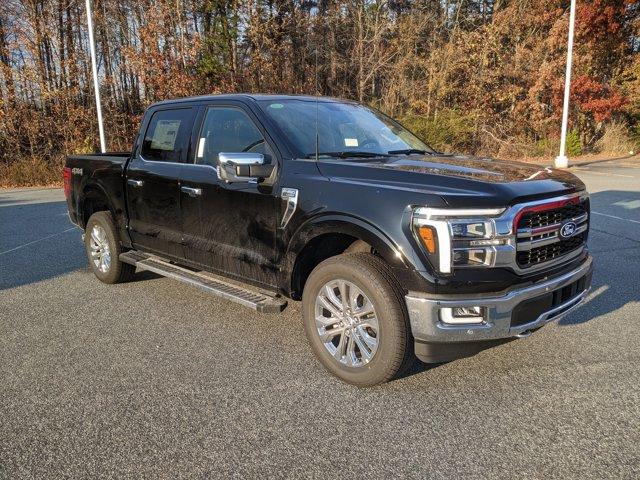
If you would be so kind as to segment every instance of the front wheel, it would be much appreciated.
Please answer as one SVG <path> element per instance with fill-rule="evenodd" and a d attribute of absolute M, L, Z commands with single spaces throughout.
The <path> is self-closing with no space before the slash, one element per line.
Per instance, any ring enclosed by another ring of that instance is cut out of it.
<path fill-rule="evenodd" d="M 119 260 L 119 255 L 121 251 L 120 243 L 117 237 L 117 232 L 111 213 L 107 211 L 100 211 L 93 214 L 88 220 L 85 231 L 85 248 L 89 262 L 90 267 L 97 278 L 103 282 L 109 284 L 117 283 L 129 280 L 135 274 L 135 267 L 124 263 Z"/>
<path fill-rule="evenodd" d="M 344 381 L 362 387 L 373 386 L 390 380 L 400 374 L 413 360 L 413 343 L 403 293 L 387 264 L 376 256 L 366 253 L 356 253 L 332 257 L 319 264 L 313 271 L 306 282 L 302 298 L 305 333 L 316 356 L 328 371 Z"/>

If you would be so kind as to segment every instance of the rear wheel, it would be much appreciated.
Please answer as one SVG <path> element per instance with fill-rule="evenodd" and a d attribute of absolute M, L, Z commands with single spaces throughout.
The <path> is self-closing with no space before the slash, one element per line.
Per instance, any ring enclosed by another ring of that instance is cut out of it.
<path fill-rule="evenodd" d="M 119 256 L 121 252 L 120 242 L 117 238 L 117 232 L 111 213 L 107 211 L 101 211 L 93 214 L 88 220 L 85 231 L 85 247 L 90 267 L 98 279 L 105 283 L 112 284 L 129 280 L 135 274 L 135 267 L 124 263 L 119 260 Z"/>
<path fill-rule="evenodd" d="M 324 261 L 313 270 L 306 283 L 303 295 L 303 310 L 305 331 L 313 351 L 327 370 L 344 381 L 359 386 L 371 386 L 391 380 L 413 362 L 413 343 L 403 293 L 388 266 L 380 259 L 372 254 L 357 253 L 337 256 Z"/>

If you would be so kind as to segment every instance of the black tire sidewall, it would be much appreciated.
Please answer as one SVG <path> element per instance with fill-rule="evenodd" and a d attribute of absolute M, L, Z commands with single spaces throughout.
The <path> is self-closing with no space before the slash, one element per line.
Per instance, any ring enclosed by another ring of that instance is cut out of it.
<path fill-rule="evenodd" d="M 115 225 L 110 212 L 102 211 L 94 213 L 89 219 L 85 231 L 85 248 L 90 268 L 98 279 L 105 283 L 111 284 L 119 282 L 122 266 L 118 256 L 121 252 L 120 244 L 116 237 Z M 101 226 L 105 231 L 106 236 L 110 251 L 111 260 L 110 269 L 106 272 L 101 272 L 95 265 L 91 257 L 91 231 L 95 225 Z"/>
<path fill-rule="evenodd" d="M 316 267 L 308 279 L 303 292 L 303 317 L 305 332 L 314 354 L 328 371 L 346 382 L 360 386 L 372 386 L 389 380 L 397 374 L 402 365 L 402 359 L 406 353 L 409 336 L 406 321 L 406 307 L 398 302 L 394 287 L 383 274 L 366 260 L 374 255 L 362 254 L 343 255 L 326 260 Z M 354 283 L 364 292 L 374 305 L 379 324 L 378 334 L 379 344 L 376 353 L 370 362 L 360 367 L 349 367 L 340 363 L 327 351 L 318 334 L 315 323 L 315 299 L 321 288 L 327 283 L 338 278 Z"/>

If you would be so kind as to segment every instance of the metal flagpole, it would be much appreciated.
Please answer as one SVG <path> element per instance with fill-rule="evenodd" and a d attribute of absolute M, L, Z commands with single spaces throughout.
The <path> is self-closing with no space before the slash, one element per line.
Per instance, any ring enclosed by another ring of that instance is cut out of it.
<path fill-rule="evenodd" d="M 102 154 L 106 152 L 105 140 L 102 115 L 99 88 L 94 40 L 90 0 L 86 0 L 86 8 L 89 39 L 91 58 L 93 79 L 95 95 L 96 106 L 98 121 L 100 141 L 101 150 Z"/>
<path fill-rule="evenodd" d="M 564 97 L 563 108 L 562 125 L 559 155 L 555 158 L 555 166 L 559 168 L 566 168 L 568 165 L 568 158 L 565 152 L 565 147 L 568 123 L 570 87 L 571 81 L 572 56 L 574 32 L 576 0 L 571 0 L 569 27 L 565 81 Z"/>

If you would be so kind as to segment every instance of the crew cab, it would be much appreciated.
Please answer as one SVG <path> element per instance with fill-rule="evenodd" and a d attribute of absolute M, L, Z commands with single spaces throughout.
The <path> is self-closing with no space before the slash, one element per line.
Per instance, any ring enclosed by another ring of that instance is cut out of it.
<path fill-rule="evenodd" d="M 188 283 L 262 312 L 280 313 L 290 301 L 302 301 L 304 329 L 313 352 L 328 371 L 347 382 L 360 386 L 376 385 L 396 377 L 417 358 L 427 363 L 439 363 L 474 354 L 485 348 L 528 335 L 581 305 L 591 286 L 592 258 L 588 252 L 589 198 L 582 181 L 565 171 L 525 164 L 437 152 L 392 119 L 374 109 L 349 101 L 320 97 L 239 94 L 187 98 L 157 103 L 147 108 L 131 153 L 69 156 L 64 169 L 64 186 L 71 220 L 85 231 L 84 242 L 91 269 L 105 284 L 128 280 L 136 270 L 148 270 Z"/>

